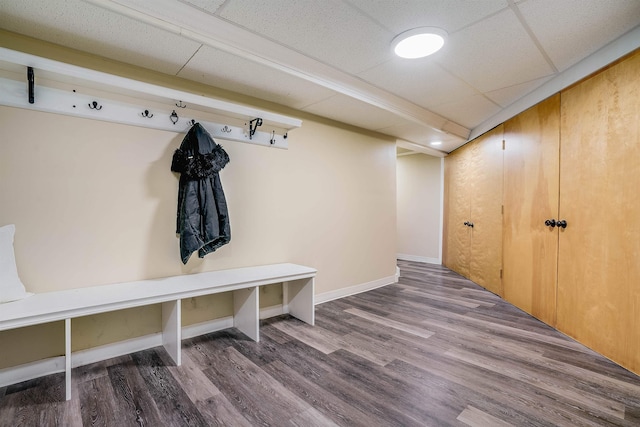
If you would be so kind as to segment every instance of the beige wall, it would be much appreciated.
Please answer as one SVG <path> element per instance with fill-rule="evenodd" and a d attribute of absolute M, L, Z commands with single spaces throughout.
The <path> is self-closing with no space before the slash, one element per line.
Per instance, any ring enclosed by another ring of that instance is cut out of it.
<path fill-rule="evenodd" d="M 398 157 L 397 162 L 397 226 L 398 240 L 397 247 L 398 257 L 411 260 L 436 263 L 441 263 L 441 235 L 442 159 L 422 154 L 413 154 Z"/>
<path fill-rule="evenodd" d="M 19 273 L 28 291 L 40 292 L 270 263 L 291 262 L 317 267 L 316 294 L 330 292 L 395 275 L 396 208 L 395 145 L 391 139 L 272 105 L 272 110 L 301 118 L 304 126 L 289 133 L 289 151 L 219 140 L 232 159 L 221 175 L 230 211 L 232 242 L 204 259 L 193 257 L 185 267 L 180 261 L 175 223 L 178 176 L 170 171 L 171 156 L 183 138 L 182 134 L 0 106 L 0 224 L 16 223 L 15 252 Z M 91 347 L 160 330 L 159 308 L 149 307 L 73 320 L 74 350 Z M 58 354 L 61 350 L 39 338 L 61 328 L 55 325 L 1 333 L 0 368 Z M 12 35 L 0 42 L 7 47 L 89 67 L 139 78 L 143 73 L 139 69 Z M 183 302 L 185 324 L 230 315 L 231 305 L 228 296 L 223 295 Z M 219 91 L 150 72 L 148 81 L 215 96 Z M 268 305 L 281 300 L 281 288 L 278 284 L 260 292 Z M 246 103 L 248 98 L 238 96 L 236 101 Z"/>

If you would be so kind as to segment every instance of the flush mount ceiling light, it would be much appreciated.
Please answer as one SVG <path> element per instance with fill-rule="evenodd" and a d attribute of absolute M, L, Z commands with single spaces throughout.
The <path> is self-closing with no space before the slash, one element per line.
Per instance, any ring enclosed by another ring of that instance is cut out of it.
<path fill-rule="evenodd" d="M 441 49 L 444 44 L 447 34 L 444 30 L 434 27 L 421 27 L 410 30 L 404 32 L 395 37 L 392 42 L 392 48 L 395 54 L 403 58 L 414 59 L 424 57 L 432 54 Z"/>
<path fill-rule="evenodd" d="M 438 146 L 442 145 L 442 141 L 434 141 L 429 144 L 433 146 Z"/>

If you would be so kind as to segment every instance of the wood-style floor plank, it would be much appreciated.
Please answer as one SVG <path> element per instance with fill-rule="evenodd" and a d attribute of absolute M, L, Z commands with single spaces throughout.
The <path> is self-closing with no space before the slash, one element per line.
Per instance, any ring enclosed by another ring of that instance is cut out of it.
<path fill-rule="evenodd" d="M 366 426 L 640 426 L 640 378 L 560 333 L 457 274 L 441 266 L 399 261 L 401 274 L 399 283 L 316 306 L 316 325 L 313 327 L 287 315 L 265 320 L 261 325 L 261 341 L 257 344 L 234 328 L 183 341 L 183 366 L 175 367 L 163 348 L 152 349 L 73 369 L 73 400 L 64 401 L 64 375 L 57 374 L 0 388 L 0 426 L 157 426 Z"/>

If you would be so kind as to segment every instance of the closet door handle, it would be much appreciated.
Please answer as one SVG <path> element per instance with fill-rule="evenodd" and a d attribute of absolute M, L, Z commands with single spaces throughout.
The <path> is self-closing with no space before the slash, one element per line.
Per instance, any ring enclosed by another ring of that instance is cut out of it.
<path fill-rule="evenodd" d="M 468 226 L 469 226 L 469 222 L 467 221 L 466 220 L 463 224 L 463 225 Z"/>
<path fill-rule="evenodd" d="M 567 223 L 566 220 L 558 220 L 556 224 L 558 228 L 563 228 L 563 229 L 567 227 Z"/>
<path fill-rule="evenodd" d="M 472 228 L 474 227 L 474 224 L 471 222 L 470 221 L 467 225 Z"/>
<path fill-rule="evenodd" d="M 557 225 L 559 226 L 559 221 L 557 224 L 555 220 L 556 219 L 549 219 L 545 221 L 545 225 L 547 226 L 554 227 Z"/>

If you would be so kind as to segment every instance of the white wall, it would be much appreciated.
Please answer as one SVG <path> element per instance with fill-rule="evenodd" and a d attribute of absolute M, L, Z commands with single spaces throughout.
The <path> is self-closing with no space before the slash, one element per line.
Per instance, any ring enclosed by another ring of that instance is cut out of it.
<path fill-rule="evenodd" d="M 443 170 L 442 159 L 418 153 L 397 157 L 397 231 L 398 237 L 397 246 L 398 258 L 407 260 L 440 264 L 442 259 L 442 208 Z"/>
<path fill-rule="evenodd" d="M 392 281 L 396 271 L 396 174 L 395 141 L 386 137 L 270 104 L 274 111 L 302 118 L 303 126 L 289 133 L 289 151 L 219 140 L 232 159 L 220 175 L 229 205 L 232 242 L 202 259 L 193 256 L 185 267 L 181 264 L 175 228 L 178 176 L 170 171 L 171 157 L 185 135 L 177 133 L 0 106 L 0 225 L 16 223 L 15 252 L 19 273 L 29 292 L 40 292 L 287 261 L 317 268 L 316 294 L 334 296 L 369 283 Z M 75 319 L 72 327 L 74 351 L 156 332 L 161 329 L 159 306 Z M 216 96 L 216 89 L 25 38 L 0 36 L 0 45 L 54 59 L 209 96 Z M 57 324 L 0 332 L 0 368 L 58 355 L 61 351 L 48 338 L 61 334 L 61 325 Z M 233 311 L 230 299 L 224 294 L 182 302 L 184 324 L 227 316 Z M 238 96 L 231 101 L 247 103 L 247 98 Z M 281 292 L 273 287 L 265 292 Z"/>

